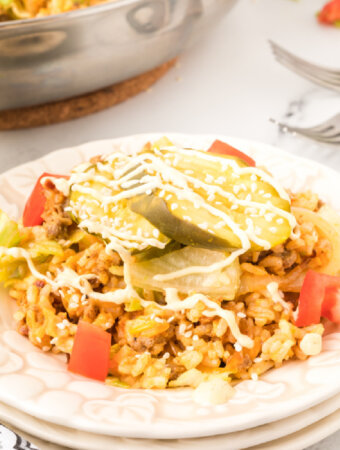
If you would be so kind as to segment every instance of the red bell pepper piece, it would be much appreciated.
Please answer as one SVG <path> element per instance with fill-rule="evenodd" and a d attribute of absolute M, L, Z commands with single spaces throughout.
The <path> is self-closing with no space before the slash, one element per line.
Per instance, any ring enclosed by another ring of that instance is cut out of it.
<path fill-rule="evenodd" d="M 310 270 L 306 274 L 300 293 L 298 304 L 298 312 L 295 324 L 300 327 L 304 327 L 314 324 L 320 323 L 321 317 L 325 317 L 336 323 L 340 323 L 340 277 L 323 274 Z"/>
<path fill-rule="evenodd" d="M 208 152 L 227 155 L 232 156 L 234 156 L 240 159 L 248 165 L 251 166 L 255 167 L 256 164 L 254 160 L 250 157 L 244 153 L 236 149 L 228 144 L 223 142 L 219 140 L 215 140 L 211 146 L 208 150 Z"/>
<path fill-rule="evenodd" d="M 111 334 L 93 324 L 83 321 L 79 321 L 75 337 L 72 351 L 68 365 L 68 370 L 86 377 L 101 381 L 104 381 L 108 374 L 110 360 Z"/>
<path fill-rule="evenodd" d="M 44 194 L 43 186 L 41 184 L 41 179 L 45 177 L 70 178 L 65 175 L 59 175 L 47 173 L 43 173 L 38 179 L 26 203 L 23 214 L 23 223 L 24 227 L 30 227 L 43 224 L 43 220 L 41 216 L 43 214 L 46 201 Z"/>
<path fill-rule="evenodd" d="M 340 0 L 332 0 L 325 4 L 325 5 L 321 11 L 319 12 L 317 16 L 320 23 L 330 25 L 340 26 Z"/>

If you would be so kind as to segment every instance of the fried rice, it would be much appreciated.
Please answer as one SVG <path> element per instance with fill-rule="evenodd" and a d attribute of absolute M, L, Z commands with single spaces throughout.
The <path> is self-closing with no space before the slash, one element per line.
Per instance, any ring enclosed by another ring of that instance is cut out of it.
<path fill-rule="evenodd" d="M 206 315 L 207 305 L 198 300 L 193 307 L 175 311 L 162 307 L 165 303 L 165 292 L 144 288 L 138 288 L 138 294 L 149 303 L 144 307 L 134 302 L 117 304 L 86 296 L 78 289 L 65 285 L 56 290 L 47 282 L 35 276 L 23 260 L 16 269 L 15 275 L 7 276 L 5 283 L 18 307 L 15 317 L 18 331 L 44 352 L 71 354 L 79 321 L 87 321 L 111 334 L 110 372 L 105 382 L 113 386 L 152 389 L 183 387 L 197 388 L 212 380 L 222 380 L 229 385 L 248 379 L 257 380 L 260 375 L 290 359 L 304 360 L 321 352 L 324 325 L 320 323 L 304 327 L 297 327 L 294 320 L 299 294 L 305 274 L 309 269 L 321 270 L 330 264 L 335 246 L 318 225 L 323 204 L 315 193 L 307 192 L 289 194 L 293 211 L 309 211 L 314 219 L 307 221 L 304 214 L 296 214 L 297 224 L 292 235 L 283 242 L 267 250 L 250 249 L 239 257 L 240 273 L 239 287 L 233 299 L 225 299 L 221 294 L 210 299 L 224 310 L 232 312 L 240 332 L 254 342 L 250 348 L 241 345 L 225 319 L 215 314 Z M 52 179 L 46 179 L 43 184 L 46 199 L 42 225 L 21 229 L 21 246 L 40 256 L 35 261 L 36 270 L 53 280 L 67 267 L 80 276 L 92 274 L 87 280 L 93 293 L 103 294 L 125 288 L 122 257 L 115 251 L 108 252 L 105 240 L 78 226 L 68 208 L 69 198 L 58 189 Z M 39 255 L 42 247 L 46 248 L 55 246 L 49 256 Z M 180 295 L 182 301 L 188 295 Z"/>

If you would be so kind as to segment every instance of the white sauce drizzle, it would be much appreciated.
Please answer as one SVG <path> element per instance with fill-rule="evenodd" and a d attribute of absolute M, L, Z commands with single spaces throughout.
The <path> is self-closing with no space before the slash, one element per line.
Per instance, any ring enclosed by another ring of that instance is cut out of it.
<path fill-rule="evenodd" d="M 284 300 L 278 288 L 278 283 L 274 282 L 272 282 L 267 285 L 267 290 L 271 297 L 274 303 L 277 303 L 281 305 L 284 309 L 284 310 L 289 311 L 291 310 L 291 306 Z"/>
<path fill-rule="evenodd" d="M 289 200 L 288 194 L 272 177 L 260 169 L 253 167 L 239 167 L 236 161 L 197 150 L 179 148 L 172 146 L 155 150 L 151 153 L 147 152 L 130 155 L 119 151 L 106 156 L 104 161 L 96 164 L 96 170 L 88 163 L 83 164 L 74 169 L 69 179 L 46 177 L 42 180 L 50 179 L 64 195 L 69 195 L 70 190 L 90 196 L 89 201 L 103 208 L 104 212 L 115 209 L 118 202 L 143 194 L 150 194 L 158 188 L 166 199 L 188 200 L 197 208 L 202 208 L 221 220 L 216 228 L 229 227 L 239 239 L 242 248 L 233 252 L 223 260 L 210 266 L 193 266 L 167 274 L 155 275 L 154 280 L 164 281 L 196 273 L 207 273 L 223 269 L 251 247 L 251 241 L 266 249 L 270 248 L 270 242 L 259 238 L 252 219 L 247 218 L 245 231 L 233 220 L 232 216 L 222 211 L 213 203 L 216 193 L 232 202 L 231 209 L 237 209 L 239 205 L 251 208 L 255 218 L 269 212 L 280 219 L 286 219 L 293 230 L 297 222 L 293 215 L 276 207 L 269 202 L 261 203 L 252 200 L 250 193 L 244 201 L 216 184 L 224 184 L 228 180 L 222 175 L 216 179 L 207 175 L 204 182 L 191 176 L 192 171 L 186 170 L 182 173 L 174 167 L 179 161 L 179 155 L 189 155 L 220 164 L 222 174 L 230 167 L 233 171 L 231 175 L 235 178 L 250 173 L 252 182 L 259 178 L 271 185 L 282 199 Z M 107 243 L 106 252 L 117 251 L 124 264 L 124 274 L 125 288 L 105 293 L 94 292 L 88 280 L 97 276 L 93 274 L 79 275 L 68 267 L 58 272 L 54 280 L 38 272 L 35 267 L 29 253 L 21 248 L 0 248 L 0 255 L 4 254 L 25 259 L 32 274 L 37 278 L 51 285 L 52 289 L 59 292 L 60 288 L 67 287 L 80 290 L 81 295 L 99 301 L 121 304 L 133 298 L 138 298 L 144 307 L 155 303 L 141 298 L 133 288 L 131 277 L 131 250 L 136 248 L 142 250 L 150 246 L 163 248 L 166 244 L 158 239 L 160 233 L 153 233 L 153 237 L 147 237 L 141 228 L 137 230 L 137 235 L 130 230 L 132 224 L 122 224 L 119 217 L 113 219 L 107 216 L 99 218 L 94 216 L 92 207 L 83 204 L 80 196 L 77 202 L 70 202 L 69 211 L 80 219 L 78 226 L 92 233 L 100 234 Z M 208 308 L 202 313 L 208 317 L 218 316 L 225 319 L 234 337 L 241 346 L 249 348 L 253 346 L 253 340 L 240 332 L 234 312 L 222 308 L 204 295 L 198 293 L 181 300 L 176 289 L 166 289 L 166 305 L 157 305 L 158 308 L 179 311 L 192 308 L 201 300 Z M 208 202 L 189 186 L 205 190 L 208 195 Z M 240 191 L 247 191 L 245 184 L 237 184 L 234 190 L 235 195 Z M 169 157 L 164 160 L 163 151 L 176 153 L 174 160 Z M 257 193 L 266 199 L 264 190 Z M 255 185 L 252 185 L 251 192 L 256 193 Z M 102 184 L 104 188 L 98 189 L 98 183 Z M 276 291 L 268 285 L 268 291 Z M 106 173 L 109 177 L 101 174 Z"/>
<path fill-rule="evenodd" d="M 59 288 L 68 287 L 79 290 L 82 295 L 86 295 L 88 298 L 104 302 L 109 302 L 117 304 L 122 304 L 134 297 L 139 299 L 143 308 L 154 304 L 154 302 L 144 300 L 136 293 L 131 284 L 130 264 L 129 257 L 125 249 L 121 249 L 124 263 L 124 277 L 126 284 L 126 288 L 104 293 L 100 293 L 93 291 L 88 280 L 97 276 L 94 274 L 89 274 L 79 275 L 70 268 L 65 268 L 59 272 L 54 280 L 40 273 L 35 267 L 31 257 L 28 251 L 24 249 L 16 247 L 10 248 L 0 247 L 0 257 L 5 255 L 20 259 L 25 259 L 31 272 L 37 279 L 42 280 L 49 284 L 55 292 L 59 292 Z M 202 294 L 196 294 L 189 296 L 183 300 L 179 299 L 177 289 L 170 288 L 166 290 L 166 305 L 157 305 L 158 308 L 174 311 L 179 311 L 193 308 L 200 301 L 204 303 L 209 309 L 204 311 L 203 314 L 208 317 L 218 316 L 225 319 L 235 339 L 243 346 L 251 349 L 253 345 L 253 340 L 247 336 L 241 333 L 235 319 L 235 314 L 231 311 L 222 309 L 220 306 Z"/>
<path fill-rule="evenodd" d="M 56 177 L 50 176 L 45 176 L 47 177 L 43 177 L 40 181 L 40 182 L 43 186 L 47 180 L 51 181 L 55 186 L 58 191 L 62 192 L 66 198 L 69 194 L 70 189 L 70 185 L 67 179 L 63 178 Z"/>
<path fill-rule="evenodd" d="M 210 309 L 204 311 L 203 314 L 208 317 L 218 316 L 225 319 L 235 339 L 244 347 L 249 348 L 253 348 L 253 340 L 247 336 L 241 333 L 237 324 L 234 312 L 222 308 L 217 304 L 211 300 L 208 299 L 205 295 L 197 293 L 188 297 L 183 300 L 179 299 L 177 289 L 171 288 L 166 288 L 166 297 L 167 307 L 173 311 L 178 311 L 184 309 L 192 309 L 200 300 Z M 159 305 L 162 309 L 166 306 Z"/>
<path fill-rule="evenodd" d="M 231 167 L 238 175 L 251 173 L 253 178 L 257 176 L 273 186 L 281 197 L 289 201 L 289 195 L 270 176 L 260 169 L 252 167 L 239 167 L 236 161 L 229 159 L 223 159 L 215 155 L 196 150 L 173 147 L 165 147 L 152 153 L 147 152 L 138 154 L 133 157 L 119 151 L 106 157 L 106 164 L 100 163 L 99 170 L 112 175 L 113 180 L 109 180 L 101 175 L 96 174 L 92 169 L 85 173 L 74 172 L 69 181 L 73 191 L 77 191 L 95 198 L 104 208 L 104 212 L 108 211 L 108 205 L 115 204 L 124 199 L 131 198 L 140 194 L 150 193 L 157 189 L 175 194 L 178 200 L 185 199 L 193 203 L 195 208 L 204 208 L 211 214 L 222 219 L 222 224 L 230 229 L 239 238 L 241 246 L 246 250 L 250 248 L 250 240 L 266 249 L 270 248 L 268 241 L 262 240 L 255 234 L 252 226 L 249 221 L 245 230 L 229 215 L 220 210 L 190 188 L 189 183 L 193 184 L 195 188 L 201 188 L 208 192 L 210 199 L 216 192 L 233 203 L 232 207 L 239 205 L 251 207 L 260 215 L 264 211 L 270 211 L 271 213 L 287 220 L 291 228 L 295 228 L 296 222 L 293 215 L 276 207 L 269 202 L 261 203 L 251 200 L 250 193 L 245 200 L 238 199 L 233 193 L 227 192 L 219 186 L 208 184 L 189 175 L 187 170 L 183 173 L 171 166 L 169 158 L 163 159 L 159 157 L 164 151 L 177 152 L 177 154 L 193 155 L 209 161 L 218 162 L 221 166 L 222 170 Z M 146 241 L 147 236 L 142 233 L 138 236 L 133 235 L 131 230 L 127 233 L 122 232 L 124 227 L 120 226 L 119 230 L 111 224 L 110 230 L 120 244 L 131 250 L 134 241 L 135 248 L 141 250 L 150 245 L 158 247 L 164 246 L 158 239 L 159 245 L 155 242 Z M 108 189 L 104 192 L 83 184 L 86 181 L 101 182 L 112 188 L 118 189 L 124 183 L 131 181 L 130 189 L 119 191 L 115 194 Z M 87 219 L 86 223 L 93 222 L 89 208 L 78 207 L 72 203 L 73 213 L 83 220 Z M 144 172 L 146 174 L 140 180 L 132 180 L 135 176 Z M 97 221 L 96 230 L 100 234 L 100 226 L 106 226 Z M 211 177 L 205 177 L 207 181 L 212 182 Z M 84 228 L 84 223 L 80 222 L 79 226 Z M 221 182 L 227 180 L 221 176 Z M 110 165 L 115 160 L 115 167 Z M 244 185 L 239 185 L 240 190 Z"/>

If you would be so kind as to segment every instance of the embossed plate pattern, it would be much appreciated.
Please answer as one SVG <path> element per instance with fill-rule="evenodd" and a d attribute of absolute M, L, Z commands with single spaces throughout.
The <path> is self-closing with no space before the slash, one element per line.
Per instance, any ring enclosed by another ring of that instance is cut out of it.
<path fill-rule="evenodd" d="M 188 439 L 167 440 L 145 439 L 134 439 L 94 434 L 53 424 L 33 417 L 7 405 L 0 403 L 0 421 L 6 424 L 11 429 L 15 428 L 19 434 L 32 442 L 42 450 L 49 449 L 53 442 L 68 448 L 74 448 L 78 450 L 105 450 L 113 448 L 117 450 L 158 450 L 205 450 L 209 448 L 215 450 L 231 450 L 247 448 L 251 445 L 263 449 L 264 446 L 277 444 L 277 440 L 286 439 L 292 439 L 292 434 L 303 433 L 305 440 L 305 445 L 301 446 L 305 449 L 307 439 L 305 428 L 309 429 L 308 439 L 311 444 L 318 440 L 314 429 L 322 419 L 330 417 L 340 407 L 340 394 L 337 395 L 307 410 L 278 421 L 241 431 L 222 435 Z M 315 441 L 310 441 L 311 435 L 314 436 Z M 326 434 L 321 434 L 320 439 L 324 438 Z M 336 426 L 340 428 L 340 421 Z M 30 433 L 29 437 L 24 433 Z"/>
<path fill-rule="evenodd" d="M 258 381 L 244 381 L 237 386 L 235 396 L 225 405 L 201 407 L 193 402 L 190 389 L 159 391 L 125 390 L 114 388 L 68 373 L 64 357 L 43 353 L 15 331 L 12 316 L 15 305 L 3 291 L 0 296 L 0 400 L 25 412 L 50 422 L 96 433 L 121 436 L 163 439 L 206 436 L 237 431 L 284 418 L 304 410 L 340 392 L 340 329 L 333 327 L 325 338 L 322 353 L 304 362 L 290 362 L 264 376 Z M 120 147 L 137 149 L 147 141 L 157 139 L 162 134 L 147 134 L 112 140 L 94 142 L 70 149 L 54 152 L 38 160 L 18 167 L 0 175 L 0 207 L 16 219 L 20 216 L 26 197 L 39 175 L 44 171 L 66 173 L 75 165 L 97 154 L 111 152 Z M 248 153 L 256 159 L 259 165 L 266 165 L 285 187 L 297 191 L 309 188 L 319 193 L 322 199 L 340 211 L 340 200 L 336 194 L 340 188 L 339 176 L 336 172 L 319 164 L 293 156 L 271 146 L 222 136 L 218 137 Z M 182 146 L 207 148 L 217 136 L 193 136 L 168 133 L 169 138 Z"/>

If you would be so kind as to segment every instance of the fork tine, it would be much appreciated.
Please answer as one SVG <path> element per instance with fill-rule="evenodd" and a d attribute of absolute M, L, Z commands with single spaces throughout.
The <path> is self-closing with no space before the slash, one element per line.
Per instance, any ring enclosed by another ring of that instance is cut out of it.
<path fill-rule="evenodd" d="M 306 63 L 297 59 L 293 60 L 295 59 L 283 54 L 275 53 L 274 54 L 278 62 L 282 64 L 285 62 L 292 65 L 297 67 L 301 70 L 308 74 L 325 82 L 334 84 L 335 85 L 340 85 L 340 73 L 336 76 L 328 73 L 326 69 L 325 70 L 316 67 L 310 63 Z"/>
<path fill-rule="evenodd" d="M 301 76 L 308 79 L 308 80 L 327 88 L 339 92 L 340 88 L 340 73 L 332 69 L 328 69 L 317 66 L 302 59 L 283 49 L 273 42 L 269 41 L 274 55 L 278 62 L 285 66 L 289 69 Z"/>
<path fill-rule="evenodd" d="M 307 70 L 293 63 L 277 57 L 278 62 L 285 66 L 292 71 L 314 83 L 335 91 L 339 92 L 340 90 L 340 81 L 338 82 L 334 82 L 326 80 L 312 74 Z"/>
<path fill-rule="evenodd" d="M 340 113 L 323 122 L 319 124 L 309 128 L 312 131 L 320 132 L 324 132 L 328 131 L 328 128 L 331 127 L 337 127 L 340 131 Z"/>
<path fill-rule="evenodd" d="M 329 144 L 335 145 L 340 144 L 340 137 L 324 138 L 323 137 L 317 138 L 312 138 L 311 136 L 311 139 L 317 140 L 317 141 Z"/>
<path fill-rule="evenodd" d="M 317 138 L 334 138 L 338 136 L 340 136 L 340 131 L 335 129 L 335 131 L 333 126 L 330 126 L 325 129 L 321 131 L 315 131 L 312 127 L 310 128 L 295 127 L 285 124 L 281 123 L 277 123 L 278 126 L 282 129 L 286 129 L 292 132 L 294 132 L 308 136 L 316 139 Z M 326 135 L 327 132 L 331 132 L 334 133 L 330 135 Z"/>
<path fill-rule="evenodd" d="M 299 134 L 307 138 L 321 142 L 331 144 L 340 144 L 340 134 L 336 134 L 335 136 L 329 137 L 324 136 L 320 134 L 314 134 L 309 132 L 302 129 L 286 126 L 286 129 L 291 132 Z"/>
<path fill-rule="evenodd" d="M 334 140 L 338 138 L 340 139 L 340 133 L 338 132 L 329 136 L 325 136 L 325 140 L 326 139 Z"/>
<path fill-rule="evenodd" d="M 330 136 L 326 136 L 321 133 L 316 133 L 307 128 L 294 127 L 277 121 L 273 119 L 269 119 L 274 123 L 283 131 L 288 131 L 292 133 L 296 133 L 308 138 L 321 142 L 335 145 L 340 144 L 340 133 L 337 129 L 336 133 Z"/>
<path fill-rule="evenodd" d="M 314 132 L 325 133 L 334 129 L 336 129 L 339 133 L 340 131 L 340 113 L 339 113 L 334 116 L 333 116 L 321 123 L 317 125 L 309 127 L 303 128 L 301 129 L 307 130 L 311 132 Z M 299 130 L 302 128 L 298 128 Z"/>
<path fill-rule="evenodd" d="M 271 47 L 272 45 L 272 50 L 276 52 L 291 58 L 302 63 L 307 66 L 312 68 L 326 75 L 331 75 L 336 77 L 337 79 L 340 75 L 340 70 L 329 67 L 321 66 L 304 59 L 294 54 L 280 46 L 272 41 L 270 41 Z"/>
<path fill-rule="evenodd" d="M 282 131 L 288 131 L 292 133 L 297 133 L 302 134 L 308 136 L 310 136 L 310 133 L 308 128 L 304 128 L 291 126 L 287 124 L 280 122 L 276 121 L 276 120 L 271 118 L 270 121 L 277 125 L 280 129 Z"/>
<path fill-rule="evenodd" d="M 292 62 L 295 62 L 301 66 L 299 67 L 307 68 L 311 70 L 316 74 L 316 73 L 329 81 L 340 81 L 340 71 L 330 68 L 319 66 L 297 56 L 286 50 L 277 44 L 272 41 L 269 41 L 273 52 L 276 56 L 284 58 Z"/>
<path fill-rule="evenodd" d="M 318 140 L 325 142 L 330 142 L 336 140 L 337 140 L 338 136 L 340 139 L 340 133 L 338 132 L 334 132 L 330 135 L 329 135 L 322 133 L 315 133 L 307 131 L 303 134 L 313 139 Z"/>
<path fill-rule="evenodd" d="M 322 126 L 311 127 L 307 129 L 312 133 L 319 134 L 323 134 L 323 135 L 328 132 L 333 130 L 334 132 L 334 126 L 332 125 L 331 125 L 324 127 L 325 126 L 320 127 Z"/>

